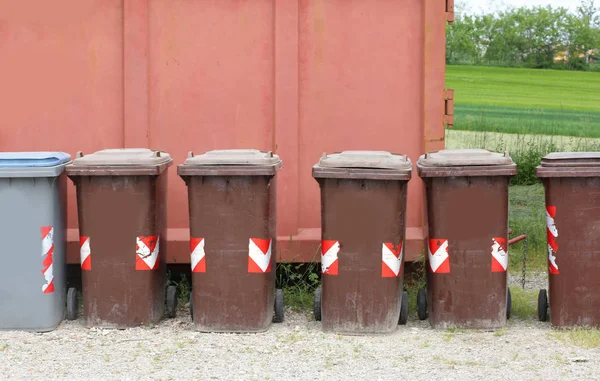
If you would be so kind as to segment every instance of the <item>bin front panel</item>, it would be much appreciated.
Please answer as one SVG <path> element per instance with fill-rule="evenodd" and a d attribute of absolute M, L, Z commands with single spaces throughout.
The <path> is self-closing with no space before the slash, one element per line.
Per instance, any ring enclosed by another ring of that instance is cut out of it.
<path fill-rule="evenodd" d="M 202 331 L 218 331 L 249 332 L 266 330 L 272 321 L 274 306 L 276 235 L 276 178 L 269 176 L 190 176 L 188 182 L 191 239 L 203 239 L 205 272 L 192 272 L 194 316 L 195 328 Z M 250 249 L 260 257 L 250 257 Z"/>
<path fill-rule="evenodd" d="M 82 244 L 89 238 L 90 270 L 82 270 L 84 317 L 88 326 L 121 328 L 158 323 L 164 312 L 165 279 L 166 271 L 166 187 L 167 171 L 158 176 L 82 176 L 76 178 L 80 233 Z M 152 259 L 156 253 L 156 262 Z M 143 255 L 147 261 L 141 260 Z"/>
<path fill-rule="evenodd" d="M 65 262 L 66 176 L 37 178 L 0 178 L 0 241 L 3 245 L 0 254 L 0 329 L 20 329 L 38 331 L 48 331 L 57 327 L 64 317 L 66 289 Z M 45 237 L 46 245 L 41 244 Z"/>
<path fill-rule="evenodd" d="M 507 275 L 506 271 L 492 271 L 494 265 L 492 253 L 495 241 L 506 245 L 508 233 L 508 191 L 509 177 L 504 176 L 496 177 L 446 177 L 425 179 L 426 185 L 430 243 L 428 250 L 434 255 L 437 248 L 443 248 L 447 243 L 448 263 L 437 263 L 428 258 L 427 269 L 427 281 L 429 320 L 433 327 L 495 328 L 502 328 L 506 321 Z"/>
<path fill-rule="evenodd" d="M 385 333 L 395 330 L 398 324 L 400 312 L 400 302 L 403 280 L 403 264 L 397 277 L 382 277 L 382 253 L 384 244 L 389 244 L 397 249 L 399 244 L 404 243 L 406 218 L 407 181 L 399 181 L 328 179 L 319 179 L 321 191 L 322 224 L 323 228 L 322 241 L 337 241 L 339 248 L 336 270 L 333 274 L 324 273 L 322 277 L 322 326 L 325 331 L 354 334 Z M 328 245 L 324 245 L 326 251 Z"/>
<path fill-rule="evenodd" d="M 550 314 L 552 325 L 558 327 L 584 326 L 599 327 L 600 321 L 600 249 L 600 177 L 576 178 L 563 178 L 557 177 L 543 179 L 546 197 L 547 215 L 553 220 L 557 235 L 552 253 L 555 265 L 549 263 L 549 290 Z"/>

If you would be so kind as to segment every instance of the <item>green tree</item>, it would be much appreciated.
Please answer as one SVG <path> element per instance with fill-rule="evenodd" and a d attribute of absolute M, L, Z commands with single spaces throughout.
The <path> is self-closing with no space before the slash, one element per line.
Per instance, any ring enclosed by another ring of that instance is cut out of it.
<path fill-rule="evenodd" d="M 596 5 L 599 0 L 582 0 L 575 15 L 563 8 L 541 7 L 532 7 L 510 8 L 502 11 L 479 15 L 468 14 L 460 3 L 456 4 L 458 10 L 454 24 L 447 27 L 446 60 L 448 64 L 480 64 L 510 66 L 523 66 L 537 68 L 549 68 L 555 66 L 554 59 L 559 52 L 569 52 L 568 69 L 587 69 L 590 50 L 600 48 L 600 13 Z"/>

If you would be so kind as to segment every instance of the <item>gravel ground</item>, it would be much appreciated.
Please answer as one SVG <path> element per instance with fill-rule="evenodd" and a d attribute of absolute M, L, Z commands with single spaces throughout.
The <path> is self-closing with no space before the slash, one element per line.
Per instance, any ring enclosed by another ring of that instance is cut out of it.
<path fill-rule="evenodd" d="M 399 379 L 422 380 L 440 379 L 451 380 L 484 379 L 488 380 L 523 379 L 561 380 L 566 379 L 600 379 L 600 348 L 583 349 L 560 340 L 560 333 L 550 330 L 549 323 L 511 321 L 507 328 L 496 332 L 448 330 L 432 330 L 427 322 L 411 321 L 392 334 L 383 336 L 343 336 L 322 333 L 319 324 L 303 314 L 288 312 L 285 323 L 274 325 L 269 332 L 261 334 L 210 334 L 194 332 L 187 311 L 181 311 L 178 318 L 164 321 L 155 328 L 139 328 L 123 330 L 84 329 L 81 321 L 65 322 L 55 331 L 43 334 L 20 332 L 0 332 L 0 379 L 91 379 L 124 380 L 142 379 L 181 380 L 229 379 L 234 380 L 282 380 L 352 380 L 356 379 L 385 380 Z"/>
<path fill-rule="evenodd" d="M 547 273 L 533 272 L 527 272 L 525 279 L 525 289 L 531 290 L 548 289 L 548 279 Z M 522 287 L 522 274 L 512 274 L 508 273 L 508 284 L 512 287 Z"/>

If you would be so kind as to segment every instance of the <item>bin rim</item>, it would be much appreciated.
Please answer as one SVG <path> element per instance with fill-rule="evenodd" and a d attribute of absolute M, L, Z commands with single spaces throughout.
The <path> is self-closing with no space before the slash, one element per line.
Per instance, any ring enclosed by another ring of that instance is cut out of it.
<path fill-rule="evenodd" d="M 143 148 L 119 148 L 117 149 L 108 149 L 97 151 L 89 155 L 85 155 L 81 152 L 78 152 L 74 161 L 66 167 L 67 176 L 124 176 L 147 175 L 159 175 L 172 165 L 173 161 L 170 155 L 164 151 L 154 150 Z"/>
<path fill-rule="evenodd" d="M 66 166 L 70 163 L 71 156 L 65 152 L 53 151 L 34 151 L 30 152 L 0 152 L 0 178 L 23 178 L 46 177 L 56 177 L 62 174 Z"/>
<path fill-rule="evenodd" d="M 200 155 L 195 155 L 190 150 L 188 157 L 184 163 L 178 166 L 178 174 L 183 177 L 192 176 L 248 176 L 275 175 L 278 170 L 283 166 L 280 157 L 271 151 L 264 151 L 256 149 L 229 149 L 225 150 L 213 150 L 205 152 Z"/>
<path fill-rule="evenodd" d="M 536 176 L 540 178 L 561 177 L 600 177 L 600 152 L 555 152 L 549 154 L 542 158 L 540 165 L 536 169 Z"/>
<path fill-rule="evenodd" d="M 429 177 L 488 176 L 513 176 L 517 174 L 517 166 L 513 161 L 508 152 L 502 154 L 487 150 L 479 149 L 458 149 L 454 150 L 444 150 L 431 152 L 421 155 L 417 163 L 417 168 L 419 176 L 425 178 Z"/>
<path fill-rule="evenodd" d="M 312 172 L 313 178 L 330 178 L 353 179 L 378 180 L 410 180 L 412 172 L 412 162 L 407 155 L 397 154 L 386 151 L 376 150 L 347 150 L 339 152 L 335 152 L 331 154 L 324 153 L 318 163 L 313 166 Z"/>
<path fill-rule="evenodd" d="M 35 167 L 39 168 L 44 167 L 54 167 L 65 164 L 71 160 L 71 156 L 65 152 L 53 151 L 31 151 L 29 152 L 0 152 L 0 168 L 30 168 Z"/>
<path fill-rule="evenodd" d="M 316 179 L 344 179 L 367 180 L 403 181 L 410 181 L 412 170 L 404 171 L 402 172 L 393 170 L 385 169 L 357 168 L 325 168 L 315 165 L 312 169 L 312 176 Z"/>

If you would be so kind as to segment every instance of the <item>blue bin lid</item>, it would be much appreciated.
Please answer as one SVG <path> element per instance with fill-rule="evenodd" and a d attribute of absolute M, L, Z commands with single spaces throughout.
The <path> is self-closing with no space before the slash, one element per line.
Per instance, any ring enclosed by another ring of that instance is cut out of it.
<path fill-rule="evenodd" d="M 0 152 L 0 168 L 20 168 L 43 167 L 54 167 L 69 162 L 71 158 L 69 154 L 62 152 Z"/>

